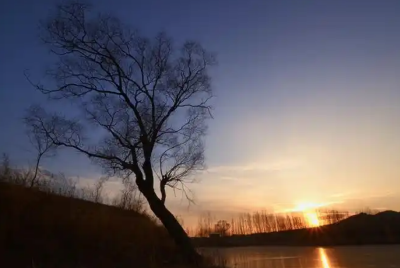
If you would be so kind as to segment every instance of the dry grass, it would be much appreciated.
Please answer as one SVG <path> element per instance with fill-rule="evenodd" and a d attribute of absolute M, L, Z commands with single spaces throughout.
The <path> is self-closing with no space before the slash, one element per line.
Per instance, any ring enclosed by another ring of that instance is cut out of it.
<path fill-rule="evenodd" d="M 133 185 L 125 181 L 125 188 L 115 199 L 109 200 L 102 195 L 102 187 L 101 180 L 91 188 L 77 188 L 75 183 L 64 176 L 40 172 L 33 185 L 32 171 L 11 167 L 8 158 L 5 154 L 0 164 L 0 267 L 31 267 L 42 268 L 52 267 L 78 268 L 105 267 L 109 268 L 126 267 L 167 267 L 184 268 L 182 259 L 177 248 L 163 226 L 152 216 L 147 213 L 143 201 L 138 197 Z M 215 267 L 215 260 L 206 259 L 203 266 L 210 267 Z"/>
<path fill-rule="evenodd" d="M 167 261 L 171 261 L 176 252 L 175 248 L 164 228 L 157 225 L 149 216 L 111 206 L 91 202 L 69 197 L 60 196 L 21 186 L 0 182 L 0 249 L 2 253 L 0 259 L 1 263 L 12 262 L 11 267 L 25 267 L 32 266 L 32 259 L 37 267 L 61 267 L 65 265 L 92 267 L 132 267 L 138 265 L 142 267 L 150 267 L 159 265 Z"/>

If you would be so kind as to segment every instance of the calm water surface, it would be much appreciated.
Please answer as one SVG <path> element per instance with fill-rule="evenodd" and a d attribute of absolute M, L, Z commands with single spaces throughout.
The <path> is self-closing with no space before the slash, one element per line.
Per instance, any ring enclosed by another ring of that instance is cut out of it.
<path fill-rule="evenodd" d="M 312 247 L 253 247 L 233 248 L 203 249 L 204 254 L 220 259 L 224 259 L 229 267 L 236 268 L 365 268 L 369 267 L 388 268 L 400 267 L 400 245 L 398 246 L 374 246 L 318 248 Z"/>

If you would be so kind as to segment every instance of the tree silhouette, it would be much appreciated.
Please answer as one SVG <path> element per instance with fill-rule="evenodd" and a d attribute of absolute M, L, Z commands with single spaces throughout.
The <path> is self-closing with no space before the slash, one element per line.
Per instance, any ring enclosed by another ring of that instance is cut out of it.
<path fill-rule="evenodd" d="M 212 96 L 212 91 L 208 72 L 209 66 L 215 63 L 214 57 L 196 42 L 187 41 L 177 50 L 170 39 L 164 32 L 151 39 L 144 38 L 114 17 L 107 15 L 92 16 L 90 6 L 77 2 L 58 5 L 56 13 L 43 23 L 43 40 L 53 54 L 57 56 L 58 61 L 47 73 L 50 83 L 46 85 L 31 82 L 38 90 L 54 99 L 70 100 L 80 114 L 73 119 L 61 114 L 51 114 L 37 107 L 28 112 L 29 124 L 45 137 L 50 138 L 53 144 L 57 146 L 72 148 L 86 155 L 92 160 L 99 164 L 109 173 L 133 177 L 138 188 L 148 202 L 151 209 L 163 224 L 190 261 L 197 261 L 199 256 L 186 233 L 174 216 L 166 207 L 167 187 L 178 189 L 186 194 L 185 183 L 192 182 L 197 171 L 204 168 L 204 154 L 203 137 L 206 132 L 206 120 L 211 116 L 209 101 Z M 158 177 L 161 197 L 156 194 L 155 185 Z"/>
<path fill-rule="evenodd" d="M 219 220 L 215 226 L 215 232 L 221 235 L 222 236 L 227 236 L 228 234 L 228 230 L 229 230 L 231 226 L 230 225 L 227 221 L 223 220 Z"/>
<path fill-rule="evenodd" d="M 34 114 L 38 112 L 36 109 L 40 109 L 40 107 L 30 107 L 28 116 L 24 118 L 25 125 L 27 126 L 27 135 L 30 141 L 36 152 L 36 159 L 34 168 L 34 172 L 30 180 L 29 186 L 34 187 L 38 182 L 38 178 L 40 171 L 40 164 L 44 157 L 50 157 L 55 155 L 56 151 L 55 152 L 56 147 L 51 138 L 43 134 L 41 127 L 35 124 L 31 124 L 30 113 Z"/>

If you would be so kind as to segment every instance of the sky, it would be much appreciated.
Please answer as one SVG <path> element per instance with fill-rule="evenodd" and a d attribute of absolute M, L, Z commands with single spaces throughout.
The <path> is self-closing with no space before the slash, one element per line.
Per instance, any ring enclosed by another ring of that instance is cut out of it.
<path fill-rule="evenodd" d="M 196 39 L 210 51 L 216 52 L 219 64 L 211 70 L 215 93 L 213 119 L 209 123 L 209 131 L 206 141 L 206 158 L 208 170 L 200 175 L 201 182 L 190 186 L 197 204 L 190 206 L 178 196 L 169 196 L 168 206 L 176 213 L 193 223 L 199 214 L 210 211 L 221 218 L 227 218 L 236 213 L 262 209 L 280 211 L 294 208 L 308 203 L 345 209 L 374 208 L 399 210 L 400 198 L 400 87 L 400 33 L 399 1 L 354 0 L 318 1 L 207 0 L 201 1 L 169 0 L 165 1 L 97 0 L 95 6 L 100 10 L 109 11 L 150 37 L 163 29 L 178 43 L 188 39 Z M 0 149 L 10 154 L 12 160 L 19 165 L 32 164 L 32 154 L 21 119 L 30 103 L 46 103 L 44 98 L 29 85 L 23 72 L 27 70 L 38 78 L 52 58 L 38 38 L 38 22 L 49 14 L 56 1 L 5 0 L 0 11 L 0 127 Z M 86 182 L 91 183 L 100 176 L 100 171 L 84 157 L 69 151 L 64 151 L 43 163 L 46 168 L 82 178 Z M 110 183 L 110 191 L 115 193 L 117 186 Z"/>

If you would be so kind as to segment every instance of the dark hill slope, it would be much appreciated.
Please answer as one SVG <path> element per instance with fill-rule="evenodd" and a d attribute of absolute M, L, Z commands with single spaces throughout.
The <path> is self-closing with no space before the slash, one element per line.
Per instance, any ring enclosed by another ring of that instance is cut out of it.
<path fill-rule="evenodd" d="M 174 247 L 164 229 L 156 225 L 148 216 L 110 206 L 90 202 L 78 199 L 60 196 L 5 183 L 0 183 L 0 267 L 27 267 L 31 267 L 32 259 L 36 267 L 132 267 L 136 265 L 142 267 L 162 261 L 173 255 Z M 11 266 L 3 265 L 7 262 L 12 262 Z"/>

